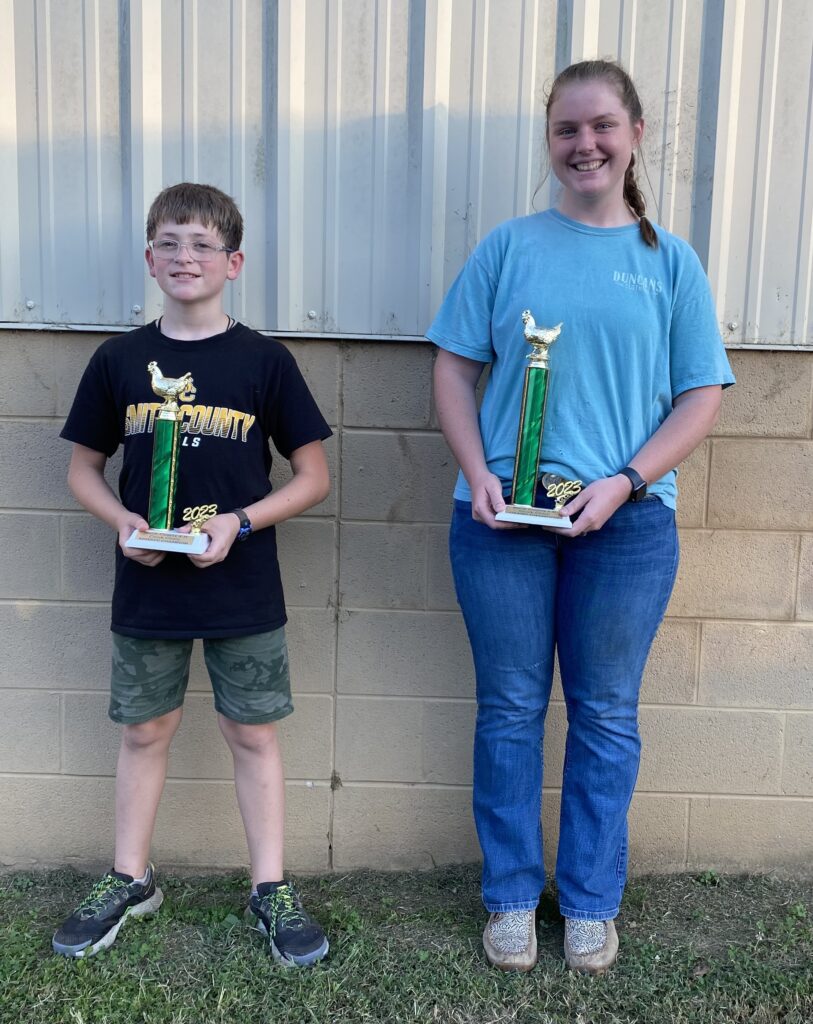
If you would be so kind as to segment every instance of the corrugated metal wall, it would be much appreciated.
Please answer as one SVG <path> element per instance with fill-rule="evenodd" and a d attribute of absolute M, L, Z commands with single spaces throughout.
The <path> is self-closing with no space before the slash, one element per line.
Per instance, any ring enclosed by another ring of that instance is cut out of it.
<path fill-rule="evenodd" d="M 813 346 L 813 102 L 813 4 L 806 0 L 139 0 L 0 0 L 0 186 L 0 323 L 106 326 L 138 324 L 155 315 L 159 297 L 142 264 L 143 226 L 148 202 L 163 185 L 184 179 L 211 181 L 235 195 L 246 217 L 247 268 L 231 294 L 231 311 L 261 329 L 312 335 L 420 337 L 454 275 L 477 240 L 501 219 L 548 205 L 554 183 L 544 178 L 544 96 L 556 69 L 584 56 L 619 56 L 639 84 L 647 118 L 645 187 L 656 220 L 690 240 L 707 263 L 726 340 L 733 345 Z"/>

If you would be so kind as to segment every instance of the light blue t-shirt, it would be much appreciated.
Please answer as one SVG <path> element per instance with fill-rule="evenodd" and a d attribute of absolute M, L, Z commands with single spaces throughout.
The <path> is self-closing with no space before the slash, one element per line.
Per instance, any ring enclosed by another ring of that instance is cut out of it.
<path fill-rule="evenodd" d="M 637 224 L 614 228 L 593 228 L 552 210 L 504 222 L 480 242 L 455 280 L 426 336 L 441 348 L 492 366 L 479 417 L 487 465 L 509 491 L 512 481 L 526 357 L 531 350 L 523 335 L 521 312 L 528 307 L 540 328 L 563 324 L 560 335 L 550 349 L 550 372 L 540 469 L 588 483 L 615 474 L 630 461 L 671 412 L 673 399 L 686 390 L 713 384 L 730 385 L 735 381 L 721 340 L 708 280 L 693 249 L 684 241 L 657 226 L 658 250 L 644 244 Z M 676 473 L 671 470 L 647 489 L 673 509 L 676 504 Z M 471 492 L 461 472 L 454 497 L 471 501 Z"/>

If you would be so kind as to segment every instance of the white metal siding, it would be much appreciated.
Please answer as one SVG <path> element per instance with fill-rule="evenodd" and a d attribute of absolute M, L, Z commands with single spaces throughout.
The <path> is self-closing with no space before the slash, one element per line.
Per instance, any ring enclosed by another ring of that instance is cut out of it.
<path fill-rule="evenodd" d="M 811 344 L 811 283 L 813 279 L 813 235 L 810 230 L 813 201 L 813 5 L 807 0 L 730 0 L 726 5 L 720 80 L 721 97 L 715 158 L 715 183 L 709 268 L 721 318 L 731 339 L 784 344 Z"/>
<path fill-rule="evenodd" d="M 346 336 L 420 337 L 464 259 L 484 233 L 501 220 L 549 205 L 556 183 L 544 177 L 544 99 L 557 68 L 583 57 L 618 56 L 634 74 L 648 119 L 641 181 L 655 220 L 691 241 L 708 266 L 726 339 L 734 344 L 810 346 L 813 287 L 813 105 L 813 5 L 807 0 L 135 0 L 0 0 L 0 186 L 0 323 L 128 326 L 156 315 L 160 297 L 143 266 L 143 227 L 148 203 L 162 186 L 182 179 L 210 181 L 236 197 L 246 218 L 246 269 L 230 295 L 232 313 L 265 330 Z"/>

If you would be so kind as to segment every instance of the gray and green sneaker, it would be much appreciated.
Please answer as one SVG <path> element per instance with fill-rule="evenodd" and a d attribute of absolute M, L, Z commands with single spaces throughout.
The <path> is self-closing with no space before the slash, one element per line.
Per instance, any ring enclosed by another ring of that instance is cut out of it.
<path fill-rule="evenodd" d="M 93 955 L 113 944 L 122 925 L 128 916 L 139 916 L 152 913 L 159 908 L 163 900 L 162 890 L 155 885 L 154 866 L 150 864 L 147 871 L 146 882 L 135 881 L 132 876 L 111 870 L 96 883 L 87 897 L 62 924 L 53 936 L 52 945 L 55 952 L 65 956 L 80 958 Z"/>
<path fill-rule="evenodd" d="M 304 909 L 298 894 L 293 886 L 286 882 L 276 883 L 261 883 L 251 895 L 246 914 L 247 922 L 269 940 L 271 952 L 275 960 L 286 966 L 309 966 L 324 958 L 329 951 L 329 943 L 322 928 Z"/>

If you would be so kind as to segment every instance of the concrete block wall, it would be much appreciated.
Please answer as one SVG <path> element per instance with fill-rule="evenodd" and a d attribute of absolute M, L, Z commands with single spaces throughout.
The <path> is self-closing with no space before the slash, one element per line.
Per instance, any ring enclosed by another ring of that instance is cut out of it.
<path fill-rule="evenodd" d="M 290 345 L 336 434 L 328 444 L 334 490 L 321 507 L 280 528 L 296 711 L 282 726 L 287 772 L 287 859 L 291 869 L 411 868 L 479 857 L 470 812 L 471 739 L 474 721 L 472 665 L 447 563 L 446 535 L 455 465 L 438 431 L 431 401 L 432 346 L 421 344 L 297 341 Z M 632 870 L 728 869 L 811 873 L 813 847 L 813 353 L 730 352 L 739 384 L 726 393 L 720 425 L 680 471 L 682 563 L 678 583 L 646 672 L 640 717 L 645 751 L 631 815 Z M 57 437 L 81 372 L 101 336 L 69 333 L 4 332 L 0 394 L 0 626 L 5 643 L 0 678 L 0 866 L 108 861 L 117 731 L 106 717 L 109 651 L 108 616 L 114 538 L 75 504 L 64 485 L 69 446 Z M 165 866 L 221 867 L 246 864 L 246 849 L 232 788 L 230 757 L 217 729 L 205 669 L 197 651 L 181 730 L 175 743 L 156 836 L 154 855 Z M 564 705 L 557 686 L 548 719 L 543 817 L 548 860 L 554 858 L 565 725 Z"/>

